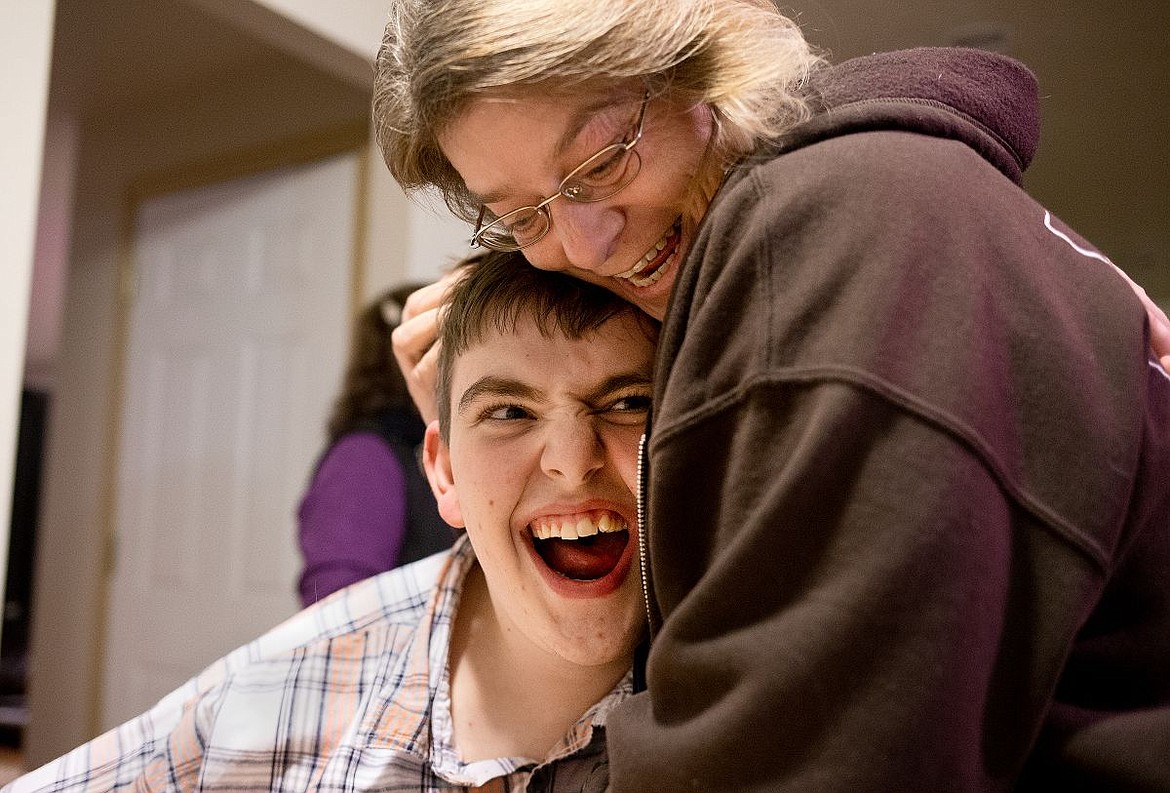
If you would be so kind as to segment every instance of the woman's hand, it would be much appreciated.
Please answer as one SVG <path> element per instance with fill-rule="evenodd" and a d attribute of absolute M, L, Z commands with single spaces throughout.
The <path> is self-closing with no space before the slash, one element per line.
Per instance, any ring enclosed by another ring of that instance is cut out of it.
<path fill-rule="evenodd" d="M 437 336 L 439 311 L 447 290 L 462 274 L 461 268 L 457 268 L 435 282 L 414 292 L 408 297 L 403 309 L 401 322 L 391 335 L 394 356 L 403 375 L 409 392 L 424 422 L 429 423 L 438 418 L 435 389 L 437 374 L 438 351 Z"/>
<path fill-rule="evenodd" d="M 1170 372 L 1170 320 L 1162 309 L 1150 299 L 1143 288 L 1134 283 L 1131 278 L 1131 284 L 1144 306 L 1149 317 L 1151 332 L 1151 346 L 1155 354 L 1159 359 L 1164 369 Z"/>
<path fill-rule="evenodd" d="M 1164 369 L 1170 372 L 1170 320 L 1162 309 L 1147 295 L 1146 291 L 1122 270 L 1114 265 L 1114 269 L 1121 274 L 1129 284 L 1138 297 L 1146 311 L 1149 319 L 1151 334 L 1150 342 L 1152 350 Z"/>

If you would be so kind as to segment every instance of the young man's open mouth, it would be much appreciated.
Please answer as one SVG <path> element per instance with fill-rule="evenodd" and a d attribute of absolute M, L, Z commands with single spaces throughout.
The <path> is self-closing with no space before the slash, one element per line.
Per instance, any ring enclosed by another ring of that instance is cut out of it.
<path fill-rule="evenodd" d="M 529 523 L 529 532 L 538 564 L 547 582 L 557 591 L 570 596 L 591 597 L 607 594 L 621 586 L 629 572 L 634 544 L 630 542 L 630 532 L 627 520 L 617 513 L 606 509 L 594 509 L 570 514 L 541 516 Z"/>

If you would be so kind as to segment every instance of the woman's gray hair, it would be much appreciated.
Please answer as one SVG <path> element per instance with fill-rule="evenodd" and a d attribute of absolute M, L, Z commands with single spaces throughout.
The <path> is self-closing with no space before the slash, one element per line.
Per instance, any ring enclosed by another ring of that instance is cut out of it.
<path fill-rule="evenodd" d="M 673 100 L 710 106 L 717 127 L 710 151 L 726 163 L 742 157 L 811 114 L 801 90 L 810 72 L 820 61 L 793 21 L 781 14 L 771 0 L 392 0 L 390 17 L 376 62 L 373 111 L 377 140 L 390 171 L 405 190 L 436 186 L 454 213 L 472 221 L 478 208 L 438 145 L 438 135 L 472 100 L 486 95 L 516 93 L 537 86 L 546 91 L 634 79 L 644 79 L 656 94 L 668 92 Z"/>

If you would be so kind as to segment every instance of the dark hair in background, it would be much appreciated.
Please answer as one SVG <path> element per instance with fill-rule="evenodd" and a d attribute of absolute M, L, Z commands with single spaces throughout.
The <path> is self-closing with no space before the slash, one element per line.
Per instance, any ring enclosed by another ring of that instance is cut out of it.
<path fill-rule="evenodd" d="M 391 343 L 391 332 L 400 323 L 402 310 L 408 295 L 425 285 L 421 283 L 406 283 L 387 290 L 365 307 L 356 318 L 353 326 L 349 358 L 341 392 L 336 400 L 327 428 L 330 443 L 382 412 L 388 410 L 399 410 L 418 415 L 399 368 L 394 361 Z"/>
<path fill-rule="evenodd" d="M 522 253 L 490 251 L 462 264 L 468 273 L 448 290 L 441 316 L 439 331 L 440 345 L 436 391 L 441 433 L 444 439 L 448 438 L 451 410 L 451 378 L 455 359 L 490 333 L 512 334 L 521 320 L 531 319 L 545 338 L 560 334 L 572 339 L 584 338 L 615 317 L 628 313 L 639 320 L 648 338 L 657 342 L 659 324 L 632 304 L 604 288 L 562 273 L 539 270 L 526 261 Z"/>

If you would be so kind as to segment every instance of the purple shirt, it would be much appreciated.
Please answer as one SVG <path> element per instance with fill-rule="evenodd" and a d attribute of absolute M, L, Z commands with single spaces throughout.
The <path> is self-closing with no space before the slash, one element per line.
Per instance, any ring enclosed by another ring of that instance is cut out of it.
<path fill-rule="evenodd" d="M 356 432 L 342 436 L 324 456 L 299 507 L 299 538 L 304 564 L 299 586 L 302 605 L 306 606 L 345 586 L 396 566 L 406 530 L 406 486 L 404 472 L 393 452 L 378 435 L 370 432 Z"/>

